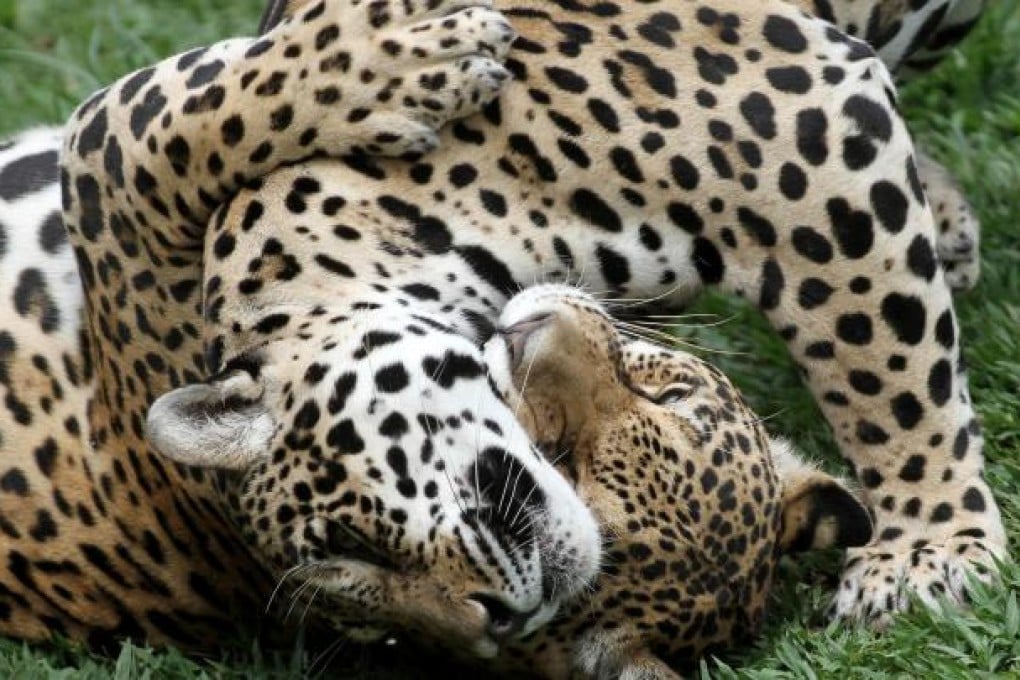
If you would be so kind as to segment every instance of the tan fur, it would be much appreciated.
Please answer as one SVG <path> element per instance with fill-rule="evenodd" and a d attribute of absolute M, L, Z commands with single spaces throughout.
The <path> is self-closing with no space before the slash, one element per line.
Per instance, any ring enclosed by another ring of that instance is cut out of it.
<path fill-rule="evenodd" d="M 864 507 L 840 481 L 799 460 L 786 442 L 771 440 L 759 420 L 720 371 L 688 353 L 621 338 L 609 316 L 591 297 L 564 286 L 539 286 L 516 296 L 504 310 L 496 336 L 486 345 L 486 357 L 495 380 L 547 456 L 555 459 L 599 520 L 607 549 L 606 565 L 591 595 L 584 597 L 524 643 L 510 645 L 502 657 L 509 666 L 518 660 L 552 678 L 567 677 L 573 672 L 600 677 L 666 677 L 672 674 L 667 663 L 689 663 L 709 648 L 735 644 L 754 636 L 761 622 L 776 562 L 785 550 L 860 545 L 870 539 L 871 527 Z"/>

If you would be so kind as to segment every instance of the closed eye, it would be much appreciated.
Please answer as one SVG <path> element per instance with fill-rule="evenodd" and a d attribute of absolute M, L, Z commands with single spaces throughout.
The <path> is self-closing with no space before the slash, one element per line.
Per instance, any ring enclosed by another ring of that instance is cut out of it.
<path fill-rule="evenodd" d="M 663 405 L 668 405 L 680 402 L 690 397 L 694 390 L 692 386 L 686 383 L 678 383 L 668 386 L 661 391 L 652 399 L 656 404 Z"/>
<path fill-rule="evenodd" d="M 344 522 L 331 520 L 327 523 L 326 550 L 332 556 L 360 561 L 386 570 L 395 570 L 396 567 L 391 560 L 375 547 L 358 531 Z"/>

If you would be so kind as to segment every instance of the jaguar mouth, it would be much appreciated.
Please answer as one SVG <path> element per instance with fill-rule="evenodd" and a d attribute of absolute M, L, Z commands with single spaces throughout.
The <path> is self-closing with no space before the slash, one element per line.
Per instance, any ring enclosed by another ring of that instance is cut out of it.
<path fill-rule="evenodd" d="M 475 593 L 467 598 L 473 602 L 487 622 L 485 626 L 485 634 L 476 645 L 476 652 L 492 650 L 492 656 L 498 653 L 498 649 L 506 644 L 526 637 L 546 624 L 555 616 L 559 607 L 557 603 L 544 602 L 539 606 L 526 611 L 515 608 L 502 597 L 486 593 Z M 484 654 L 478 655 L 486 658 Z"/>

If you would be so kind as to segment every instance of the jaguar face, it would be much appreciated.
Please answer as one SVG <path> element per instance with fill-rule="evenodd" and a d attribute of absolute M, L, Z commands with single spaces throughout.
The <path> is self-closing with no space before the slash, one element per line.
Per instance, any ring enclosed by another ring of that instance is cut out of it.
<path fill-rule="evenodd" d="M 480 351 L 474 343 L 424 316 L 378 309 L 350 317 L 311 312 L 299 333 L 274 339 L 224 362 L 221 372 L 202 384 L 181 388 L 159 399 L 149 412 L 149 438 L 160 452 L 180 461 L 234 470 L 231 503 L 235 519 L 258 556 L 282 579 L 281 591 L 355 637 L 372 637 L 394 629 L 414 629 L 478 656 L 493 656 L 501 643 L 528 634 L 550 618 L 561 603 L 593 581 L 600 558 L 600 537 L 593 517 L 564 478 L 538 453 L 512 412 L 492 389 Z"/>

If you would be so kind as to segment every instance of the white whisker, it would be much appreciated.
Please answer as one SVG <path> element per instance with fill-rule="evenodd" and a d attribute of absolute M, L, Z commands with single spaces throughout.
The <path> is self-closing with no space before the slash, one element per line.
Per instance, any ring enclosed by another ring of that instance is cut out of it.
<path fill-rule="evenodd" d="M 278 581 L 271 594 L 268 600 L 264 613 L 268 614 L 272 606 L 273 601 L 283 585 L 286 579 L 303 569 L 311 568 L 314 564 L 300 564 L 292 567 L 284 572 Z"/>

